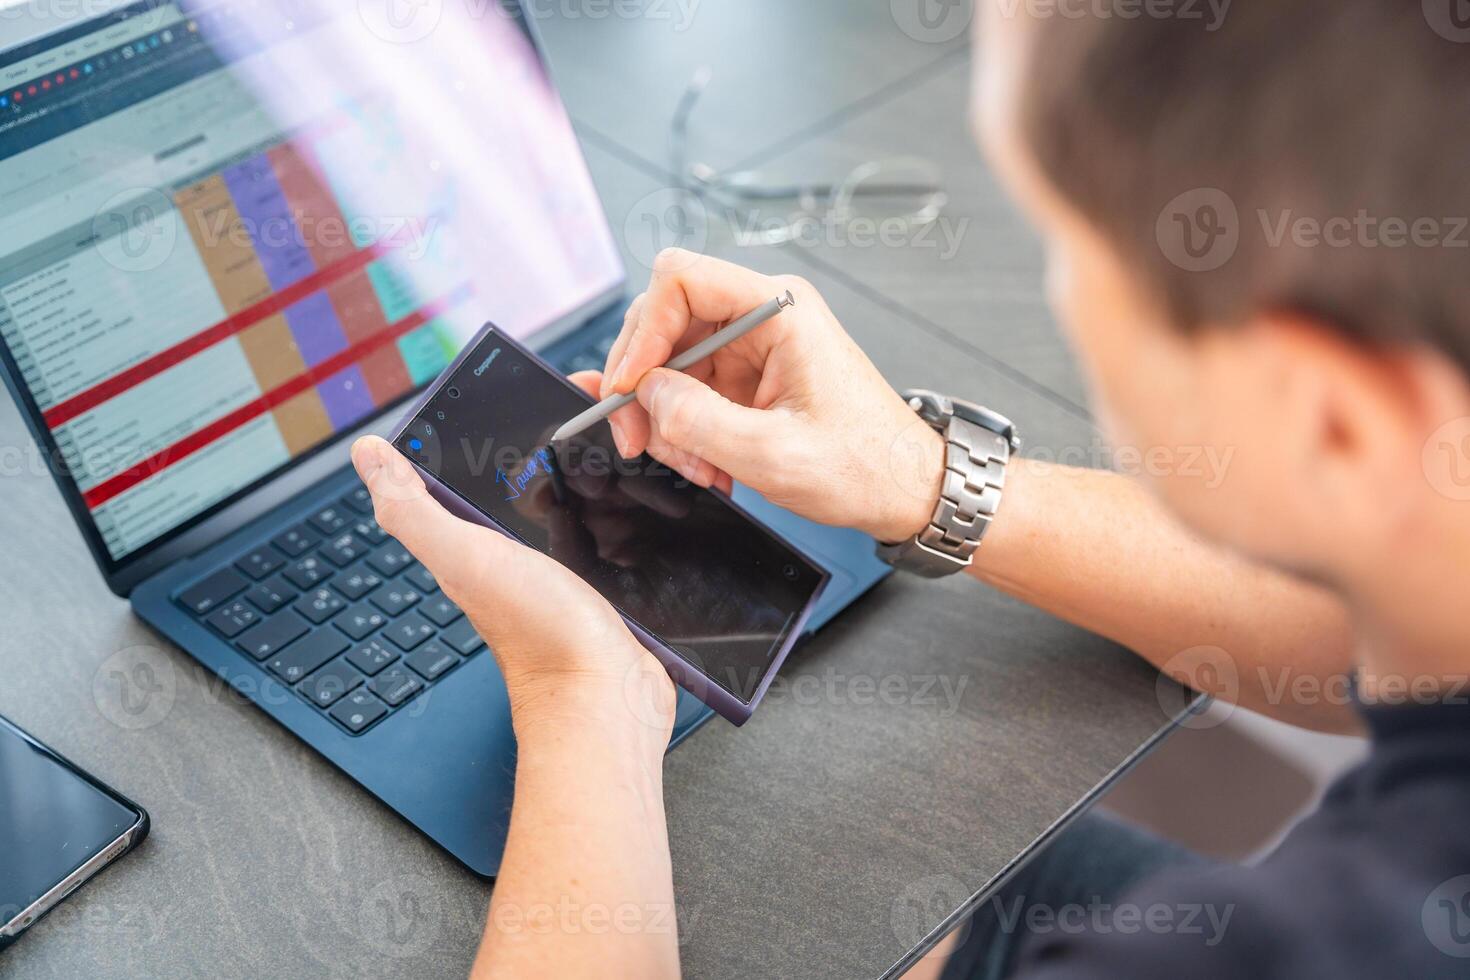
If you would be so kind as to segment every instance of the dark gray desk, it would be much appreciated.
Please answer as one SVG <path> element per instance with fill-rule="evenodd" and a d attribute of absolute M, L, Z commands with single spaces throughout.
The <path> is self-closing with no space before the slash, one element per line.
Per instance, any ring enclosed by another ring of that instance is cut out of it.
<path fill-rule="evenodd" d="M 685 968 L 689 977 L 875 977 L 896 972 L 1060 823 L 1098 793 L 1169 725 L 1151 671 L 1125 652 L 964 580 L 930 583 L 894 578 L 848 612 L 788 665 L 785 686 L 742 731 L 715 721 L 668 758 L 666 788 Z M 0 710 L 137 798 L 152 811 L 156 827 L 146 847 L 88 886 L 0 960 L 0 975 L 23 977 L 461 976 L 469 967 L 491 890 L 140 624 L 105 590 L 10 405 L 0 409 L 0 541 L 5 542 Z M 1073 370 L 1041 308 L 1039 247 L 1004 203 L 966 141 L 963 112 L 969 58 L 962 41 L 919 43 L 897 29 L 885 0 L 704 0 L 684 33 L 661 21 L 580 18 L 542 21 L 615 229 L 637 221 L 666 184 L 663 123 L 695 64 L 714 63 L 717 80 L 701 113 L 702 155 L 718 166 L 749 159 L 791 175 L 917 149 L 943 163 L 955 194 L 949 215 L 971 220 L 954 257 L 913 248 L 738 250 L 718 221 L 710 222 L 709 249 L 768 270 L 808 275 L 893 381 L 975 394 L 1018 418 L 1034 453 L 1090 447 L 1093 437 Z M 152 677 L 117 670 L 142 661 Z"/>

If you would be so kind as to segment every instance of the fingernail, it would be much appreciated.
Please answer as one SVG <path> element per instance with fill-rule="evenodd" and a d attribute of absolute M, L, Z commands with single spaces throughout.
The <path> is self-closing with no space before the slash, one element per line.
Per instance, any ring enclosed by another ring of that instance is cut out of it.
<path fill-rule="evenodd" d="M 611 376 L 611 386 L 614 391 L 622 385 L 627 368 L 628 358 L 628 354 L 626 351 L 619 360 Z"/>
<path fill-rule="evenodd" d="M 414 471 L 408 458 L 396 451 L 389 449 L 385 452 L 383 446 L 379 446 L 379 452 L 384 454 L 384 464 L 387 468 L 391 477 L 396 481 L 400 482 L 412 479 Z"/>
<path fill-rule="evenodd" d="M 655 372 L 647 377 L 638 387 L 637 392 L 640 403 L 652 414 L 655 410 L 656 401 L 660 391 L 667 383 L 667 379 L 659 372 Z"/>
<path fill-rule="evenodd" d="M 618 419 L 614 418 L 609 420 L 614 441 L 620 456 L 627 458 L 629 454 L 627 441 L 622 424 Z"/>
<path fill-rule="evenodd" d="M 351 455 L 352 460 L 360 478 L 366 483 L 381 469 L 384 463 L 380 445 L 374 441 L 365 439 L 359 441 L 354 445 Z"/>

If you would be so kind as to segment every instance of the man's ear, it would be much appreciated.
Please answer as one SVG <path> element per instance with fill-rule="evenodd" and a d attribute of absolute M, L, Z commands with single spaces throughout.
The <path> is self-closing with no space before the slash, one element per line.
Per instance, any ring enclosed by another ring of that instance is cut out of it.
<path fill-rule="evenodd" d="M 1278 390 L 1264 394 L 1272 401 L 1278 432 L 1295 459 L 1287 463 L 1290 478 L 1304 481 L 1326 513 L 1342 521 L 1341 531 L 1365 535 L 1392 534 L 1422 498 L 1425 482 L 1422 459 L 1425 442 L 1438 427 L 1470 410 L 1470 389 L 1462 372 L 1444 356 L 1422 348 L 1383 348 L 1355 340 L 1322 321 L 1296 314 L 1276 313 L 1256 317 L 1241 333 L 1242 354 L 1269 370 L 1262 376 L 1272 378 Z"/>
<path fill-rule="evenodd" d="M 1405 355 L 1406 370 L 1412 372 L 1419 395 L 1421 422 L 1425 432 L 1420 461 L 1421 476 L 1440 499 L 1450 504 L 1461 505 L 1470 500 L 1470 377 L 1459 363 L 1435 350 L 1419 349 Z"/>

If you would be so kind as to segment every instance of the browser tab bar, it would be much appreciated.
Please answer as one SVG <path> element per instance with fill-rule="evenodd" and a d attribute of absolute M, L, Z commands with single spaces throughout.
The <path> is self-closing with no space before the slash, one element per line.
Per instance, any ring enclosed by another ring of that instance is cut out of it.
<path fill-rule="evenodd" d="M 148 37 L 161 30 L 176 25 L 186 18 L 176 3 L 166 3 L 109 25 L 93 33 L 60 44 L 32 57 L 0 69 L 0 87 L 13 86 L 101 52 Z"/>

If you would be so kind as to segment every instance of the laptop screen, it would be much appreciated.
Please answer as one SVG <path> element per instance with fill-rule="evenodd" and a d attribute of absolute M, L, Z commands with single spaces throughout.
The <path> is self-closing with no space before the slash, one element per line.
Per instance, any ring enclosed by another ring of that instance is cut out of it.
<path fill-rule="evenodd" d="M 624 271 L 566 113 L 514 3 L 404 5 L 400 14 L 433 13 L 433 18 L 366 15 L 391 4 L 258 0 L 205 4 L 150 0 L 53 31 L 0 57 L 0 331 L 24 408 L 40 419 L 66 472 L 74 507 L 88 515 L 112 568 L 155 547 L 411 395 L 444 368 L 484 320 L 524 338 L 618 288 Z"/>

